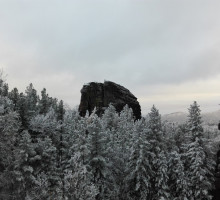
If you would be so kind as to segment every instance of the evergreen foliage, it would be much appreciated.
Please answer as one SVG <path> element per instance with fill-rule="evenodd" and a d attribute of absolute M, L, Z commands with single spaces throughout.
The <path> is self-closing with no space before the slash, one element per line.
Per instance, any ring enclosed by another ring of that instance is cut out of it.
<path fill-rule="evenodd" d="M 201 116 L 200 113 L 200 109 L 196 101 L 190 106 L 189 110 L 188 123 L 188 127 L 190 139 L 188 144 L 186 144 L 186 149 L 185 153 L 186 161 L 186 175 L 188 176 L 189 184 L 189 190 L 188 199 L 212 199 L 208 192 L 212 189 L 213 183 L 213 177 L 212 173 L 214 169 L 214 164 L 212 160 L 207 156 L 207 152 L 205 150 L 205 141 L 204 132 L 202 126 Z"/>
<path fill-rule="evenodd" d="M 133 136 L 133 143 L 131 149 L 131 153 L 126 171 L 127 176 L 126 177 L 125 181 L 126 185 L 126 192 L 128 196 L 128 199 L 149 199 L 150 197 L 151 191 L 153 188 L 150 181 L 151 177 L 154 172 L 152 171 L 152 167 L 149 161 L 152 155 L 150 151 L 150 144 L 147 140 L 146 133 L 145 135 L 144 128 L 144 121 L 143 119 L 141 120 L 136 122 L 134 127 Z"/>
<path fill-rule="evenodd" d="M 119 115 L 113 105 L 109 105 L 102 116 L 98 117 L 94 112 L 89 116 L 81 117 L 77 110 L 66 109 L 63 102 L 49 96 L 45 88 L 42 90 L 40 98 L 32 83 L 27 87 L 24 93 L 20 93 L 16 87 L 11 92 L 4 80 L 0 77 L 0 199 L 9 200 L 89 200 L 188 200 L 211 199 L 210 191 L 213 185 L 213 178 L 214 164 L 208 144 L 202 125 L 202 121 L 198 104 L 194 102 L 190 107 L 188 120 L 182 127 L 162 122 L 158 109 L 154 105 L 147 117 L 136 121 L 133 117 L 133 111 L 126 105 Z"/>

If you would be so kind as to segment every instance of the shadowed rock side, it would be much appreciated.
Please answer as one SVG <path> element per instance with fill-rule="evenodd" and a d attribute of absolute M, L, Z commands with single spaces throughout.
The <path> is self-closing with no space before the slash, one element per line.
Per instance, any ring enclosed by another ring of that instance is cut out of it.
<path fill-rule="evenodd" d="M 129 107 L 133 109 L 134 116 L 137 120 L 141 118 L 141 109 L 136 97 L 127 89 L 122 86 L 110 81 L 106 81 L 103 83 L 105 84 L 101 83 L 92 82 L 88 84 L 83 86 L 81 90 L 81 99 L 79 107 L 79 111 L 81 116 L 85 116 L 87 110 L 88 110 L 90 115 L 91 113 L 96 106 L 97 112 L 99 116 L 103 113 L 105 108 L 111 103 L 115 107 L 117 112 L 120 112 L 127 103 Z"/>

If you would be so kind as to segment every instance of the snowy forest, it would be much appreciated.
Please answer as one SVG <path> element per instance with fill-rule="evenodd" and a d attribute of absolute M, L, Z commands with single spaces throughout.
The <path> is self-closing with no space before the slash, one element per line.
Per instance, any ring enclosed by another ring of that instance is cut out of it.
<path fill-rule="evenodd" d="M 212 135 L 203 129 L 200 107 L 197 102 L 192 102 L 188 109 L 188 120 L 180 124 L 169 123 L 161 120 L 161 116 L 158 109 L 153 105 L 147 116 L 139 120 L 135 120 L 131 109 L 127 106 L 118 114 L 111 103 L 102 116 L 97 116 L 95 110 L 91 115 L 87 114 L 84 118 L 80 116 L 77 109 L 67 109 L 63 102 L 49 96 L 44 88 L 39 95 L 32 84 L 27 87 L 24 93 L 19 93 L 17 88 L 10 90 L 7 83 L 1 77 L 0 82 L 0 200 L 7 200 L 207 200 L 212 199 L 212 192 L 214 186 L 215 158 L 217 148 L 212 139 Z"/>

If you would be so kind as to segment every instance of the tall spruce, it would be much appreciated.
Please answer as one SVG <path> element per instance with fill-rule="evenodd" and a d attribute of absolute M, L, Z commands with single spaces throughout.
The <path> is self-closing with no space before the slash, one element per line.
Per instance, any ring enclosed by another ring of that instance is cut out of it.
<path fill-rule="evenodd" d="M 126 170 L 126 176 L 125 180 L 127 199 L 138 199 L 136 200 L 150 199 L 151 190 L 153 189 L 150 181 L 151 177 L 154 172 L 152 171 L 152 167 L 149 161 L 151 156 L 150 148 L 150 144 L 147 140 L 146 133 L 145 135 L 144 128 L 145 124 L 144 123 L 144 119 L 139 120 L 141 121 L 136 121 L 133 131 L 133 136 L 131 150 L 131 155 L 130 155 Z"/>
<path fill-rule="evenodd" d="M 15 172 L 16 176 L 17 188 L 16 195 L 18 200 L 26 199 L 26 197 L 30 194 L 33 187 L 35 187 L 36 182 L 35 179 L 36 171 L 35 173 L 33 162 L 34 162 L 36 157 L 37 157 L 37 154 L 35 150 L 35 145 L 32 141 L 32 139 L 28 131 L 23 131 L 20 136 L 18 142 L 18 148 L 16 152 L 16 159 Z"/>
<path fill-rule="evenodd" d="M 39 113 L 42 114 L 46 114 L 48 112 L 49 108 L 49 98 L 47 92 L 45 88 L 43 88 L 43 90 L 41 92 L 41 97 L 39 101 L 39 107 L 38 105 L 39 109 Z"/>
<path fill-rule="evenodd" d="M 37 92 L 34 88 L 32 83 L 26 88 L 25 92 L 26 96 L 25 97 L 25 103 L 24 116 L 25 114 L 24 118 L 28 126 L 30 121 L 35 115 L 36 115 L 38 99 Z"/>
<path fill-rule="evenodd" d="M 15 152 L 17 149 L 16 143 L 18 138 L 20 125 L 19 118 L 18 114 L 14 111 L 13 110 L 13 105 L 11 101 L 6 97 L 4 97 L 0 95 L 0 199 L 4 199 L 6 200 L 14 198 L 15 193 L 16 189 L 14 168 L 15 166 L 16 159 Z"/>
<path fill-rule="evenodd" d="M 117 198 L 116 194 L 117 192 L 117 188 L 115 188 L 115 183 L 114 178 L 112 175 L 110 167 L 112 166 L 111 164 L 111 160 L 109 160 L 107 156 L 108 154 L 106 150 L 107 142 L 105 135 L 105 134 L 101 129 L 101 125 L 100 118 L 95 114 L 94 110 L 89 119 L 87 129 L 88 127 L 88 131 L 90 151 L 89 166 L 91 170 L 92 176 L 92 180 L 93 184 L 95 184 L 98 189 L 98 193 L 96 197 L 97 200 L 107 199 L 112 200 Z"/>
<path fill-rule="evenodd" d="M 18 105 L 19 97 L 19 93 L 17 88 L 14 88 L 11 92 L 10 91 L 8 96 L 9 98 L 13 103 L 14 105 L 14 110 L 17 111 L 18 111 Z"/>
<path fill-rule="evenodd" d="M 70 200 L 74 200 L 77 199 L 82 200 L 86 199 L 91 200 L 95 200 L 98 193 L 98 189 L 94 183 L 93 184 L 92 177 L 93 177 L 89 166 L 89 160 L 91 152 L 90 151 L 87 133 L 82 128 L 82 132 L 78 132 L 78 136 L 73 148 L 74 150 L 70 159 L 68 162 L 69 163 L 69 167 L 65 170 L 65 184 L 66 194 Z"/>
<path fill-rule="evenodd" d="M 150 199 L 156 200 L 159 199 L 169 199 L 168 187 L 167 168 L 168 168 L 167 163 L 166 153 L 164 152 L 164 148 L 163 141 L 164 135 L 162 127 L 161 116 L 158 109 L 153 105 L 149 114 L 148 113 L 147 127 L 146 131 L 147 133 L 147 137 L 148 141 L 150 144 L 151 157 L 149 157 L 149 161 L 153 172 L 151 178 L 151 183 L 152 187 Z"/>
<path fill-rule="evenodd" d="M 188 188 L 189 183 L 186 172 L 184 166 L 184 164 L 183 155 L 177 151 L 173 150 L 175 151 L 173 151 L 169 153 L 168 168 L 169 184 L 170 194 L 170 198 L 174 200 L 187 200 Z"/>
<path fill-rule="evenodd" d="M 190 106 L 189 110 L 188 123 L 188 127 L 190 139 L 189 143 L 186 146 L 186 150 L 185 154 L 186 158 L 186 173 L 188 177 L 189 187 L 188 198 L 193 200 L 202 199 L 212 199 L 210 192 L 212 188 L 213 184 L 213 173 L 214 164 L 212 160 L 208 156 L 205 150 L 205 143 L 204 132 L 202 127 L 202 123 L 199 105 L 195 102 Z"/>

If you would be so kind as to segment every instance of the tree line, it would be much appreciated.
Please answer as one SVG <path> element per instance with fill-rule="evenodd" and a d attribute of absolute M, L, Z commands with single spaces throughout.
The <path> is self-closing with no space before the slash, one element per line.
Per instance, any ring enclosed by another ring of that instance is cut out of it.
<path fill-rule="evenodd" d="M 8 85 L 4 80 L 0 78 L 0 199 L 9 200 L 100 200 L 201 200 L 212 200 L 210 192 L 213 188 L 215 162 L 210 147 L 210 143 L 203 128 L 199 105 L 194 101 L 189 108 L 188 120 L 182 125 L 175 125 L 170 123 L 162 122 L 159 110 L 153 105 L 147 116 L 138 120 L 134 119 L 132 109 L 127 106 L 118 114 L 111 103 L 102 116 L 97 116 L 95 109 L 90 116 L 81 117 L 76 109 L 65 109 L 63 102 L 49 96 L 44 88 L 39 96 L 31 83 L 26 89 L 24 93 L 19 93 L 17 87 L 9 92 Z"/>

